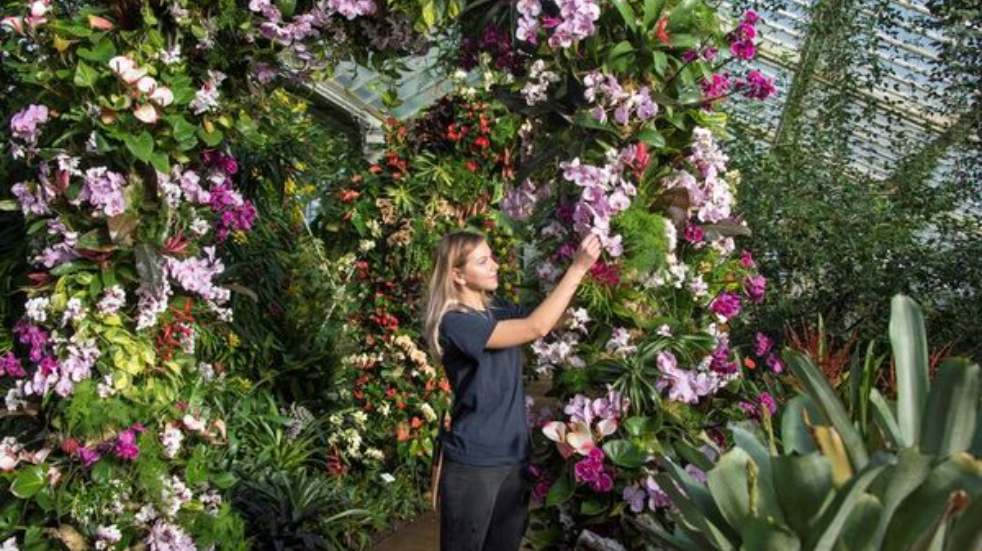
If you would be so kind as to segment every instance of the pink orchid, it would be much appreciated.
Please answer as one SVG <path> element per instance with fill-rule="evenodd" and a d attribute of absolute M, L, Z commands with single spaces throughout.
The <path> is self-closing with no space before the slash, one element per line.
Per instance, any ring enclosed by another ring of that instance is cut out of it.
<path fill-rule="evenodd" d="M 557 443 L 558 452 L 566 459 L 575 453 L 586 456 L 596 447 L 589 426 L 582 422 L 565 423 L 558 421 L 553 421 L 543 426 L 542 430 L 544 435 L 551 440 Z"/>

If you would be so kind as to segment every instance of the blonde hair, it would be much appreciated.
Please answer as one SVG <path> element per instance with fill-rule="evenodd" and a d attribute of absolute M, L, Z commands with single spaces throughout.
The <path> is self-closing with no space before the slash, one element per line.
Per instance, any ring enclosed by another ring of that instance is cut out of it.
<path fill-rule="evenodd" d="M 482 234 L 466 231 L 458 231 L 444 236 L 438 245 L 434 258 L 433 269 L 428 286 L 426 312 L 424 320 L 424 333 L 431 352 L 438 362 L 442 355 L 442 348 L 439 343 L 439 329 L 441 320 L 446 312 L 461 306 L 458 290 L 455 286 L 451 277 L 452 270 L 462 268 L 466 263 L 469 254 L 486 240 Z M 485 307 L 489 298 L 485 295 Z"/>

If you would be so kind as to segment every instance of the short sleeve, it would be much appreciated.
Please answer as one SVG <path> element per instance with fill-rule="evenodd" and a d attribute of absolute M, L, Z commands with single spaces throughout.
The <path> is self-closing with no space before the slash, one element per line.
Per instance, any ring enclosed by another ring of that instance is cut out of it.
<path fill-rule="evenodd" d="M 500 320 L 517 319 L 525 318 L 529 316 L 531 312 L 530 308 L 499 299 L 494 303 L 495 317 Z"/>
<path fill-rule="evenodd" d="M 466 355 L 474 359 L 479 359 L 484 350 L 496 324 L 496 320 L 477 312 L 463 312 L 451 311 L 444 314 L 440 327 L 441 336 Z"/>

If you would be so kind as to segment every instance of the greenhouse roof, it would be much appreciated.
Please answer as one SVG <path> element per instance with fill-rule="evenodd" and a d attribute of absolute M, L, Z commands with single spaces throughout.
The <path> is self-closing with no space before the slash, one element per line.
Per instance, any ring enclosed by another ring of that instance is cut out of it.
<path fill-rule="evenodd" d="M 854 55 L 849 77 L 869 84 L 848 87 L 848 111 L 859 124 L 847 124 L 849 167 L 876 180 L 889 178 L 908 156 L 914 155 L 940 140 L 958 121 L 958 115 L 945 103 L 943 91 L 930 74 L 938 68 L 939 44 L 946 40 L 927 24 L 933 19 L 923 0 L 892 0 L 885 11 L 891 15 L 885 23 L 861 3 L 850 16 L 867 17 L 870 28 L 866 51 Z M 731 101 L 731 115 L 740 126 L 751 130 L 755 140 L 772 144 L 780 140 L 781 124 L 798 126 L 822 124 L 821 108 L 842 86 L 834 80 L 843 73 L 834 63 L 814 65 L 814 70 L 801 71 L 808 53 L 815 0 L 776 0 L 777 7 L 757 10 L 762 17 L 760 55 L 752 62 L 764 73 L 775 78 L 778 96 L 762 103 Z M 316 91 L 375 129 L 389 115 L 405 121 L 450 91 L 453 86 L 435 70 L 436 50 L 427 55 L 405 59 L 406 68 L 397 84 L 401 104 L 389 110 L 381 100 L 381 79 L 371 70 L 347 62 L 338 67 L 333 78 L 315 86 Z M 956 164 L 966 161 L 966 147 L 946 147 L 933 175 L 935 179 L 945 178 Z M 799 113 L 789 122 L 789 99 L 797 74 L 804 84 Z M 720 8 L 724 16 L 739 17 L 739 2 L 724 0 Z M 878 66 L 875 76 L 869 69 Z M 827 47 L 827 42 L 813 41 Z"/>

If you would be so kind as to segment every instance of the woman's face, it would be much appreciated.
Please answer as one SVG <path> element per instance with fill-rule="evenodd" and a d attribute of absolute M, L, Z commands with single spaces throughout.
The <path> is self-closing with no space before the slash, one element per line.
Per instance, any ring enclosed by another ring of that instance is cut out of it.
<path fill-rule="evenodd" d="M 463 267 L 456 270 L 457 283 L 476 291 L 495 291 L 498 286 L 498 264 L 494 259 L 490 248 L 487 243 L 482 241 L 475 249 L 470 252 Z"/>

